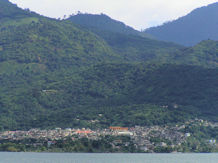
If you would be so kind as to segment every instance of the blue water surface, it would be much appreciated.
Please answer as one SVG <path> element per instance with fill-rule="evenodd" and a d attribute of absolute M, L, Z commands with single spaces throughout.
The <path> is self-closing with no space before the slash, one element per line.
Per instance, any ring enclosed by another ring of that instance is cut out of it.
<path fill-rule="evenodd" d="M 72 153 L 16 153 L 0 152 L 0 163 L 218 163 L 218 154 L 212 153 L 214 154 L 94 154 Z"/>

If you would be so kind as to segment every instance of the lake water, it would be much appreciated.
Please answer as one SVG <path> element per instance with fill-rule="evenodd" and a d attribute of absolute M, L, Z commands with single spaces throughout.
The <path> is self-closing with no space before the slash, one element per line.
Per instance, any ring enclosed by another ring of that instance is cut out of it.
<path fill-rule="evenodd" d="M 78 154 L 72 153 L 74 154 L 66 153 L 16 153 L 0 152 L 0 163 L 218 163 L 218 154 Z"/>

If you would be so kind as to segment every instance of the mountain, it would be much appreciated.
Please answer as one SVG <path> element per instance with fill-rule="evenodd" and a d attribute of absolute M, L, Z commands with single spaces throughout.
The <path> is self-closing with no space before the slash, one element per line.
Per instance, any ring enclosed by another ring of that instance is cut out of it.
<path fill-rule="evenodd" d="M 196 45 L 192 47 L 180 49 L 180 50 L 174 53 L 175 54 L 170 56 L 172 56 L 171 61 L 172 59 L 174 63 L 190 65 L 195 65 L 213 68 L 218 67 L 218 41 L 208 40 L 204 40 L 206 41 L 202 41 Z"/>
<path fill-rule="evenodd" d="M 107 23 L 112 24 L 111 22 L 117 22 L 104 15 L 79 14 L 75 16 L 71 16 L 68 20 L 69 20 L 78 25 L 82 25 L 83 30 L 89 30 L 96 34 L 104 40 L 123 61 L 128 62 L 132 62 L 161 63 L 182 64 L 191 65 L 195 65 L 213 68 L 213 67 L 217 67 L 217 62 L 218 58 L 217 53 L 217 41 L 207 40 L 201 42 L 197 45 L 192 47 L 187 48 L 174 43 L 165 42 L 156 40 L 133 33 L 131 35 L 128 31 L 122 30 L 122 32 L 118 32 L 116 26 L 108 25 L 104 26 L 104 22 L 109 22 Z M 110 29 L 107 28 L 110 27 Z"/>
<path fill-rule="evenodd" d="M 183 46 L 178 45 L 171 43 L 150 39 L 152 38 L 142 36 L 142 33 L 137 31 L 132 28 L 125 25 L 125 24 L 112 19 L 104 14 L 99 15 L 85 14 L 78 14 L 74 16 L 71 16 L 68 20 L 80 26 L 86 30 L 91 31 L 103 39 L 107 42 L 117 55 L 121 57 L 123 61 L 132 62 L 149 62 L 152 60 L 165 60 L 162 58 L 166 58 L 169 53 L 178 49 L 183 48 Z"/>
<path fill-rule="evenodd" d="M 207 6 L 196 9 L 187 15 L 176 20 L 171 22 L 166 23 L 160 26 L 150 28 L 146 30 L 145 29 L 145 33 L 149 34 L 160 40 L 168 41 L 177 43 L 182 45 L 189 46 L 195 45 L 195 44 L 201 42 L 199 41 L 210 39 L 214 40 L 218 40 L 218 31 L 217 33 L 218 25 L 218 19 L 217 21 L 218 13 L 218 1 L 217 3 L 211 4 Z"/>
<path fill-rule="evenodd" d="M 106 31 L 110 31 L 110 32 L 128 34 L 136 35 L 140 35 L 142 34 L 138 31 L 129 26 L 128 26 L 121 22 L 110 18 L 110 17 L 104 14 L 97 15 L 91 14 L 80 14 L 82 13 L 75 15 L 69 17 L 68 20 L 72 21 L 73 23 L 78 24 L 82 26 L 87 27 L 91 29 L 96 29 Z"/>
<path fill-rule="evenodd" d="M 4 21 L 0 24 L 0 58 L 1 64 L 13 61 L 14 65 L 20 65 L 24 64 L 35 65 L 46 68 L 50 70 L 55 68 L 70 67 L 76 67 L 99 63 L 107 61 L 119 60 L 119 57 L 115 56 L 114 52 L 107 44 L 104 40 L 100 38 L 92 32 L 82 30 L 77 27 L 71 23 L 67 22 L 62 22 L 57 20 L 46 18 L 36 14 L 26 11 L 20 9 L 4 0 L 5 1 L 0 1 L 7 4 L 0 7 L 3 8 L 7 8 L 9 3 L 9 12 L 5 15 L 3 14 Z M 19 16 L 14 13 L 19 13 Z"/>
<path fill-rule="evenodd" d="M 127 33 L 115 33 L 110 31 L 104 30 L 100 30 L 94 27 L 91 29 L 88 27 L 82 26 L 86 29 L 90 30 L 100 37 L 105 40 L 105 41 L 123 61 L 128 62 L 132 62 L 161 63 L 182 64 L 191 65 L 195 65 L 207 67 L 212 68 L 217 67 L 218 55 L 217 56 L 218 46 L 217 41 L 207 40 L 203 41 L 196 45 L 192 47 L 185 47 L 172 43 L 161 41 L 156 40 L 144 37 L 137 35 L 130 35 Z"/>
<path fill-rule="evenodd" d="M 33 12 L 22 10 L 18 7 L 16 5 L 12 5 L 8 0 L 1 0 L 0 3 L 1 8 L 0 9 L 0 22 L 2 23 L 4 21 L 13 20 L 21 18 L 26 18 L 32 16 L 37 16 L 37 14 Z"/>
<path fill-rule="evenodd" d="M 50 112 L 47 106 L 36 105 L 35 101 L 33 97 L 37 96 L 40 91 L 39 90 L 46 90 L 49 82 L 62 80 L 70 76 L 75 72 L 83 69 L 87 66 L 94 64 L 109 62 L 119 61 L 119 57 L 115 56 L 114 52 L 107 44 L 107 43 L 92 32 L 80 29 L 71 23 L 63 22 L 57 20 L 46 18 L 36 14 L 18 8 L 7 1 L 0 0 L 1 4 L 0 9 L 8 12 L 0 15 L 2 21 L 0 25 L 0 120 L 0 127 L 2 126 L 6 129 L 10 129 L 18 127 L 23 128 L 30 127 L 32 123 L 27 124 L 27 120 L 31 120 L 34 124 L 34 117 L 43 116 Z M 55 105 L 62 107 L 55 102 Z M 19 115 L 17 119 L 15 115 Z"/>
<path fill-rule="evenodd" d="M 153 62 L 151 61 L 158 62 L 165 62 L 170 54 L 174 55 L 173 54 L 175 51 L 183 48 L 184 47 L 176 44 L 151 39 L 136 35 L 130 35 L 126 34 L 116 33 L 106 31 L 102 31 L 94 30 L 93 28 L 92 32 L 93 32 L 106 41 L 110 46 L 116 53 L 118 55 L 125 61 L 130 62 Z"/>
<path fill-rule="evenodd" d="M 129 126 L 140 125 L 160 125 L 181 122 L 198 117 L 217 121 L 217 97 L 218 87 L 217 82 L 218 78 L 217 61 L 217 41 L 207 40 L 188 48 L 171 43 L 149 39 L 135 34 L 120 33 L 77 25 L 68 20 L 57 20 L 44 17 L 26 10 L 22 10 L 5 0 L 0 0 L 0 11 L 7 11 L 9 13 L 1 12 L 0 35 L 0 129 L 11 130 L 36 128 L 73 127 L 85 127 L 96 128 L 107 127 L 111 125 Z"/>
<path fill-rule="evenodd" d="M 181 122 L 198 117 L 217 121 L 217 98 L 218 87 L 217 83 L 218 77 L 218 69 L 208 69 L 192 66 L 162 65 L 114 64 L 100 64 L 79 72 L 57 74 L 57 72 L 42 73 L 25 70 L 23 69 L 15 73 L 1 75 L 0 102 L 0 124 L 5 129 L 53 128 L 58 126 L 63 128 L 70 127 L 89 127 L 93 128 L 102 127 L 107 127 L 111 125 L 131 126 L 138 125 L 151 125 L 173 123 Z M 91 122 L 96 120 L 96 124 Z"/>
<path fill-rule="evenodd" d="M 81 30 L 70 24 L 58 22 L 55 20 L 46 19 L 42 18 L 35 18 L 31 22 L 27 23 L 24 17 L 18 26 L 14 25 L 5 27 L 4 23 L 0 25 L 1 30 L 0 33 L 0 42 L 1 52 L 0 61 L 4 62 L 12 60 L 18 63 L 23 63 L 27 64 L 32 63 L 43 64 L 51 68 L 53 67 L 89 65 L 93 63 L 102 62 L 106 60 L 111 61 L 116 57 L 110 47 L 101 39 L 95 35 L 93 33 Z"/>

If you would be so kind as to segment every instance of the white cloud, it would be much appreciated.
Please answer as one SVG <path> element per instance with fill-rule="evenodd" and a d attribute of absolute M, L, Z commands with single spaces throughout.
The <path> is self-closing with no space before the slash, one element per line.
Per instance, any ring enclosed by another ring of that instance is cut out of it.
<path fill-rule="evenodd" d="M 162 23 L 166 21 L 172 20 L 187 14 L 189 12 L 198 7 L 200 7 L 211 3 L 218 2 L 218 0 L 9 0 L 12 2 L 23 8 L 28 8 L 31 10 L 46 16 L 53 17 L 62 17 L 65 15 L 69 15 L 78 11 L 90 13 L 94 13 L 98 14 L 100 13 L 104 13 L 115 19 L 122 21 L 129 25 L 134 27 L 137 29 L 144 29 L 148 27 L 157 25 Z"/>

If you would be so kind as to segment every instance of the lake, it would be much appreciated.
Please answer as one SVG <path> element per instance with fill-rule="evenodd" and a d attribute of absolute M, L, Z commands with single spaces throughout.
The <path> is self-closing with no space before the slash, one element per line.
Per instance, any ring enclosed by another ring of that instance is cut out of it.
<path fill-rule="evenodd" d="M 0 163 L 217 163 L 218 161 L 218 154 L 96 154 L 66 153 L 16 153 L 0 152 Z"/>

